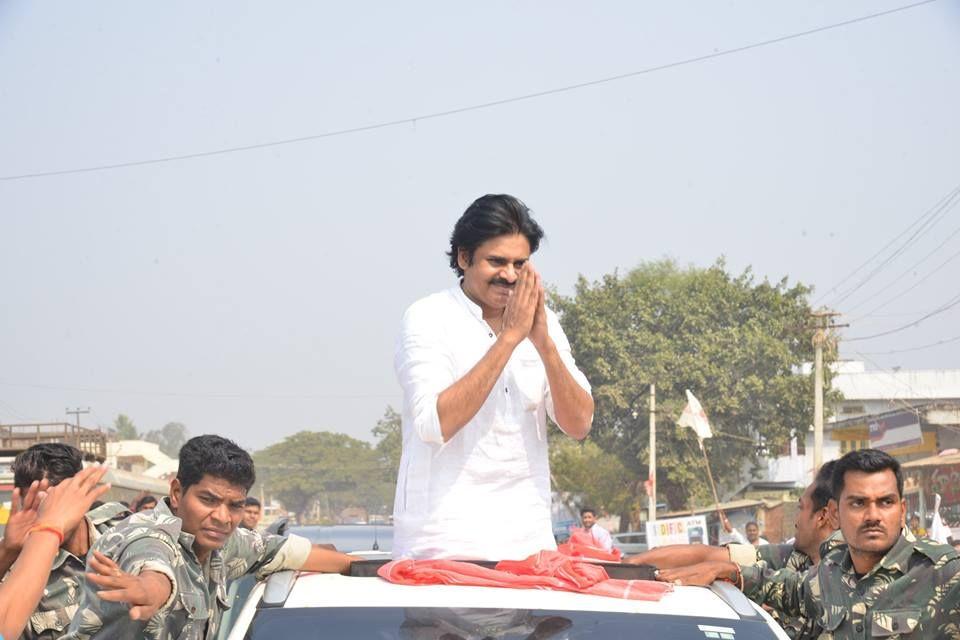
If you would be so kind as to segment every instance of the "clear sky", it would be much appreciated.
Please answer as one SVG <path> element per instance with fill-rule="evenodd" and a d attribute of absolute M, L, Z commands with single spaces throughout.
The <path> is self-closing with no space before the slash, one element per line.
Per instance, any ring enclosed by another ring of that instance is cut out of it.
<path fill-rule="evenodd" d="M 960 0 L 945 0 L 768 45 L 577 89 L 436 118 L 416 117 L 641 71 L 814 29 L 909 4 L 908 0 L 552 3 L 63 2 L 0 2 L 0 178 L 184 155 L 308 136 L 399 120 L 396 126 L 202 158 L 0 182 L 0 421 L 63 420 L 65 407 L 92 407 L 83 424 L 107 426 L 122 411 L 144 430 L 181 420 L 192 433 L 218 432 L 256 449 L 302 429 L 337 430 L 365 439 L 387 405 L 401 405 L 392 369 L 393 345 L 402 310 L 415 299 L 456 282 L 443 256 L 452 226 L 467 204 L 483 193 L 510 192 L 529 204 L 549 236 L 535 259 L 547 282 L 568 294 L 579 273 L 591 279 L 665 256 L 705 267 L 724 254 L 731 269 L 811 284 L 853 324 L 844 337 L 870 336 L 915 321 L 960 295 L 960 232 L 960 208 L 930 209 L 960 185 Z M 844 358 L 866 352 L 875 368 L 960 368 L 960 340 L 927 349 L 890 353 L 960 336 L 960 304 L 908 329 L 878 338 L 840 344 Z M 823 295 L 897 237 L 897 241 L 830 295 Z M 841 296 L 880 265 L 881 269 L 848 297 Z M 870 314 L 875 307 L 912 286 L 910 291 Z"/>

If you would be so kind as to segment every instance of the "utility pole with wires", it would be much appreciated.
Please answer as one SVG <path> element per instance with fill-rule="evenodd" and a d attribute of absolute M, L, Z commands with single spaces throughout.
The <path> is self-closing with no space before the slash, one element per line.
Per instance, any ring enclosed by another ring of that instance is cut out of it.
<path fill-rule="evenodd" d="M 823 347 L 832 340 L 836 342 L 829 330 L 850 326 L 845 324 L 834 324 L 831 319 L 842 314 L 822 308 L 823 309 L 811 313 L 815 323 L 813 339 L 813 345 L 815 349 L 814 374 L 814 449 L 813 472 L 815 476 L 823 461 L 823 383 L 824 379 L 823 370 Z"/>
<path fill-rule="evenodd" d="M 71 410 L 68 408 L 66 411 L 66 415 L 75 415 L 75 425 L 79 430 L 80 426 L 80 414 L 89 414 L 91 411 L 89 407 L 85 409 L 78 408 Z"/>

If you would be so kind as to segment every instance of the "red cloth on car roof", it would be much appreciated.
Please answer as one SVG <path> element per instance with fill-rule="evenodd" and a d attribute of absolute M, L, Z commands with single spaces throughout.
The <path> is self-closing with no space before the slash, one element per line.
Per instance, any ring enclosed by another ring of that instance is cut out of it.
<path fill-rule="evenodd" d="M 556 551 L 542 551 L 522 561 L 500 561 L 493 570 L 468 562 L 448 560 L 394 560 L 382 566 L 378 571 L 379 576 L 393 583 L 411 585 L 443 584 L 514 588 L 538 588 L 587 593 L 597 595 L 637 600 L 659 601 L 664 593 L 672 590 L 672 585 L 655 581 L 639 580 L 612 580 L 602 567 L 577 560 Z"/>
<path fill-rule="evenodd" d="M 592 535 L 586 530 L 578 528 L 572 528 L 568 541 L 562 544 L 558 545 L 558 550 L 565 555 L 578 557 L 617 562 L 621 561 L 622 555 L 620 550 L 616 548 L 609 552 L 602 548 L 596 546 L 596 543 Z"/>

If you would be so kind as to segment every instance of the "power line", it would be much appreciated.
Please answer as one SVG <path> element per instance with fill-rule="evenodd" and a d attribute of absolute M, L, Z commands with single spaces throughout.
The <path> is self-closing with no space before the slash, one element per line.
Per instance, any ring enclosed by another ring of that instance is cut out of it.
<path fill-rule="evenodd" d="M 927 344 L 909 348 L 893 350 L 881 352 L 869 352 L 862 355 L 889 355 L 910 352 L 917 351 L 955 342 L 960 341 L 960 335 L 954 337 Z"/>
<path fill-rule="evenodd" d="M 903 330 L 917 326 L 925 320 L 951 309 L 960 303 L 960 293 L 949 300 L 942 306 L 928 313 L 917 320 L 897 328 L 871 335 L 845 339 L 845 342 L 862 341 L 893 334 Z"/>
<path fill-rule="evenodd" d="M 883 308 L 915 289 L 938 272 L 944 267 L 960 256 L 960 250 L 952 255 L 934 269 L 919 280 L 903 290 L 887 299 L 882 303 L 869 311 L 865 314 L 853 320 L 853 322 L 872 316 L 874 312 Z M 920 312 L 908 315 L 919 315 Z"/>
<path fill-rule="evenodd" d="M 955 237 L 960 233 L 960 227 L 957 227 L 954 231 L 949 234 L 942 242 L 905 270 L 898 276 L 884 285 L 884 290 L 888 290 L 893 285 L 912 273 L 918 267 L 935 254 Z M 846 310 L 848 314 L 867 303 L 871 301 L 874 297 L 868 297 Z M 960 200 L 960 198 L 955 198 L 951 204 L 947 207 L 947 210 L 952 209 Z M 960 191 L 956 191 L 956 195 L 960 196 Z"/>
<path fill-rule="evenodd" d="M 838 290 L 843 284 L 866 267 L 876 258 L 883 254 L 886 250 L 928 217 L 935 214 L 939 207 L 953 196 L 956 192 L 960 191 L 960 185 L 957 185 L 946 195 L 942 197 L 931 207 L 907 226 L 903 231 L 888 242 L 861 264 L 845 276 L 830 289 L 820 296 L 814 305 L 818 305 L 834 292 Z"/>
<path fill-rule="evenodd" d="M 399 394 L 275 394 L 223 393 L 164 391 L 99 388 L 63 386 L 23 383 L 13 383 L 0 381 L 0 386 L 41 389 L 45 390 L 102 393 L 110 393 L 124 395 L 131 395 L 202 398 L 215 399 L 248 399 L 291 400 L 304 399 L 339 400 L 397 398 Z"/>
<path fill-rule="evenodd" d="M 891 379 L 906 388 L 911 393 L 913 398 L 917 400 L 935 400 L 939 399 L 929 396 L 922 396 L 907 382 L 899 378 L 894 372 L 882 367 L 863 353 L 853 351 L 854 354 L 859 356 L 871 364 L 882 373 L 889 375 Z M 913 406 L 898 398 L 890 398 L 891 402 L 895 404 L 899 403 L 904 409 L 918 413 L 919 418 L 919 406 Z M 950 425 L 936 425 L 959 433 L 960 433 L 960 428 Z"/>
<path fill-rule="evenodd" d="M 960 193 L 960 187 L 958 187 L 942 200 L 934 208 L 932 215 L 923 222 L 910 237 L 891 254 L 883 260 L 857 284 L 834 301 L 831 306 L 835 307 L 848 298 L 854 293 L 860 289 L 902 254 L 921 237 L 932 229 L 946 214 L 949 210 L 948 203 Z"/>
<path fill-rule="evenodd" d="M 149 165 L 193 159 L 293 144 L 375 130 L 440 118 L 578 90 L 735 54 L 867 21 L 933 3 L 939 0 L 922 0 L 917 2 L 851 19 L 737 47 L 612 76 L 457 108 L 429 113 L 414 117 L 398 119 L 310 135 L 201 152 L 190 153 L 136 161 L 123 162 L 76 168 L 5 176 L 0 176 L 0 181 L 10 181 L 109 170 L 120 168 Z"/>

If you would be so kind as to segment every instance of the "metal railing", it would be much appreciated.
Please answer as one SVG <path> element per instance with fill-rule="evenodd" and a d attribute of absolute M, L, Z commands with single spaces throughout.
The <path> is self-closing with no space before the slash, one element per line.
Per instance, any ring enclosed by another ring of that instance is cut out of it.
<path fill-rule="evenodd" d="M 100 461 L 106 458 L 106 450 L 107 436 L 104 432 L 88 429 L 67 423 L 35 423 L 33 424 L 0 424 L 0 452 L 17 453 L 24 450 L 37 443 L 62 443 L 72 445 L 85 454 L 89 454 Z"/>

